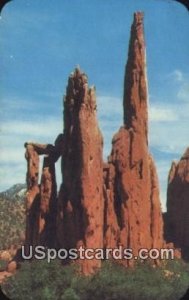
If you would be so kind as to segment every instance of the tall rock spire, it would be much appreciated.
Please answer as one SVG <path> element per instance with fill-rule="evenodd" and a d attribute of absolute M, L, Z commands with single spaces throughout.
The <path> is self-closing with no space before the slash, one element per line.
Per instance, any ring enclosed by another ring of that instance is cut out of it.
<path fill-rule="evenodd" d="M 70 76 L 68 81 L 67 92 L 64 101 L 64 131 L 65 147 L 62 156 L 62 166 L 63 182 L 59 198 L 58 236 L 58 244 L 67 248 L 78 248 L 81 246 L 84 248 L 103 248 L 103 213 L 104 209 L 103 198 L 103 165 L 102 156 L 103 140 L 98 125 L 96 113 L 96 104 L 95 87 L 89 88 L 86 75 L 77 68 Z M 100 260 L 86 260 L 80 262 L 81 270 L 86 274 L 92 273 L 97 268 L 101 265 Z"/>
<path fill-rule="evenodd" d="M 105 193 L 107 216 L 105 220 L 105 243 L 107 248 L 113 245 L 122 245 L 127 248 L 132 248 L 135 256 L 140 248 L 150 248 L 154 247 L 159 248 L 163 246 L 162 227 L 162 216 L 159 195 L 159 186 L 155 166 L 148 149 L 147 135 L 148 131 L 147 88 L 146 68 L 145 47 L 143 29 L 143 14 L 139 12 L 134 14 L 134 21 L 131 30 L 131 35 L 125 76 L 123 101 L 124 113 L 124 125 L 113 138 L 112 143 L 112 151 L 109 157 L 109 169 L 106 165 L 107 174 L 105 177 Z"/>
<path fill-rule="evenodd" d="M 137 131 L 141 131 L 141 134 L 145 134 L 147 143 L 148 127 L 148 112 L 147 108 L 148 96 L 147 82 L 146 67 L 146 55 L 144 35 L 143 20 L 143 13 L 139 12 L 134 14 L 134 20 L 131 29 L 131 34 L 129 46 L 128 56 L 128 60 L 126 65 L 124 83 L 124 95 L 123 99 L 124 115 L 124 123 L 127 129 L 132 128 Z"/>

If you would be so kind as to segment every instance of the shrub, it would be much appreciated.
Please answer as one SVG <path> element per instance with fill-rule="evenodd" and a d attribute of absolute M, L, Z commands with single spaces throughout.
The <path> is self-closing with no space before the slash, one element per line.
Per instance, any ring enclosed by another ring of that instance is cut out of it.
<path fill-rule="evenodd" d="M 21 241 L 20 237 L 21 233 L 25 231 L 25 207 L 24 200 L 22 199 L 14 199 L 11 201 L 10 199 L 2 198 L 0 197 L 1 210 L 0 223 L 0 250 L 9 248 L 13 244 L 20 245 Z"/>
<path fill-rule="evenodd" d="M 101 270 L 94 275 L 86 277 L 79 275 L 76 268 L 72 265 L 68 266 L 63 266 L 59 260 L 55 260 L 48 264 L 46 260 L 40 261 L 24 262 L 18 272 L 4 283 L 3 288 L 5 292 L 11 299 L 20 300 L 51 300 L 95 300 L 99 299 L 108 300 L 154 300 L 158 299 L 163 300 L 177 300 L 184 294 L 189 285 L 189 265 L 180 260 L 164 262 L 160 267 L 154 268 L 147 263 L 138 265 L 133 269 L 124 267 L 109 261 L 104 262 Z"/>
<path fill-rule="evenodd" d="M 0 271 L 4 271 L 2 270 L 6 269 L 7 265 L 7 261 L 1 260 L 0 258 Z"/>

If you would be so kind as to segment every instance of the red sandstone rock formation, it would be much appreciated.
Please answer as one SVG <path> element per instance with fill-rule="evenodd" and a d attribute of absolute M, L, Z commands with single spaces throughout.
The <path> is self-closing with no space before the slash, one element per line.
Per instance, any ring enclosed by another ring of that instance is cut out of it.
<path fill-rule="evenodd" d="M 35 246 L 36 244 L 37 236 L 38 234 L 36 226 L 38 217 L 39 209 L 39 198 L 40 192 L 38 183 L 39 171 L 39 157 L 37 153 L 32 145 L 26 145 L 26 152 L 25 156 L 27 161 L 27 184 L 26 205 L 26 235 L 25 233 L 26 238 L 25 242 L 26 246 L 31 246 L 29 245 Z"/>
<path fill-rule="evenodd" d="M 51 145 L 45 145 L 33 143 L 25 143 L 26 150 L 27 170 L 27 183 L 26 206 L 26 239 L 25 244 L 28 252 L 28 246 L 44 245 L 49 247 L 54 245 L 56 221 L 56 203 L 57 197 L 55 173 L 55 163 L 61 154 L 63 141 L 63 136 L 59 135 L 55 142 L 55 146 Z M 39 177 L 39 155 L 46 155 L 44 158 L 44 162 L 41 179 L 41 183 L 38 185 Z"/>
<path fill-rule="evenodd" d="M 95 88 L 89 88 L 86 75 L 77 68 L 69 77 L 66 95 L 64 101 L 64 133 L 56 140 L 55 145 L 26 144 L 26 158 L 28 163 L 27 184 L 28 182 L 26 245 L 53 245 L 53 237 L 56 236 L 56 247 L 69 249 L 82 247 L 87 249 L 106 248 L 115 248 L 121 245 L 125 248 L 133 248 L 133 254 L 138 255 L 139 248 L 159 248 L 163 247 L 162 226 L 162 217 L 159 198 L 159 189 L 156 171 L 153 160 L 148 150 L 148 121 L 146 64 L 143 28 L 143 13 L 135 13 L 133 22 L 127 63 L 125 72 L 123 105 L 124 111 L 124 125 L 114 137 L 112 143 L 112 151 L 107 163 L 103 163 L 102 156 L 103 141 L 96 117 L 96 103 Z M 62 161 L 62 173 L 63 181 L 58 198 L 58 205 L 56 214 L 56 185 L 54 164 L 61 155 Z M 100 260 L 85 260 L 79 261 L 83 274 L 91 274 L 102 265 Z M 46 155 L 40 185 L 38 184 L 39 162 L 39 155 Z"/>
<path fill-rule="evenodd" d="M 55 174 L 55 165 L 53 160 L 48 157 L 45 157 L 44 160 L 43 170 L 42 172 L 40 190 L 40 206 L 39 213 L 40 211 L 39 218 L 39 244 L 42 245 L 47 245 L 51 248 L 54 244 L 55 233 L 56 227 L 56 214 L 57 190 Z"/>
<path fill-rule="evenodd" d="M 168 183 L 167 200 L 166 229 L 167 236 L 167 240 L 174 243 L 176 247 L 181 248 L 183 258 L 189 259 L 189 149 L 188 147 L 178 163 L 173 162 L 169 174 Z"/>
<path fill-rule="evenodd" d="M 102 153 L 103 141 L 101 133 L 99 129 L 96 114 L 96 104 L 95 87 L 89 88 L 87 82 L 87 76 L 76 67 L 75 72 L 70 75 L 67 88 L 67 93 L 64 102 L 64 136 L 65 144 L 62 155 L 62 164 L 63 182 L 59 197 L 59 201 L 58 212 L 59 210 L 57 237 L 59 246 L 67 248 L 78 248 L 81 246 L 84 248 L 90 248 L 94 249 L 103 247 L 103 215 L 104 211 L 103 190 L 103 168 Z M 85 260 L 80 263 L 82 271 L 86 274 L 92 273 L 97 268 L 101 265 L 100 260 Z"/>
<path fill-rule="evenodd" d="M 109 167 L 106 167 L 108 175 L 105 179 L 106 190 L 105 194 L 107 214 L 105 228 L 105 243 L 106 247 L 112 247 L 112 245 L 122 245 L 127 248 L 132 248 L 135 256 L 140 248 L 150 248 L 154 247 L 159 248 L 163 246 L 162 227 L 162 217 L 159 196 L 159 185 L 153 160 L 148 151 L 148 122 L 147 99 L 148 95 L 147 86 L 146 67 L 145 46 L 143 30 L 143 13 L 135 13 L 134 20 L 131 30 L 131 34 L 128 57 L 125 74 L 123 108 L 124 106 L 124 125 L 113 138 L 112 143 L 112 151 L 109 160 Z"/>

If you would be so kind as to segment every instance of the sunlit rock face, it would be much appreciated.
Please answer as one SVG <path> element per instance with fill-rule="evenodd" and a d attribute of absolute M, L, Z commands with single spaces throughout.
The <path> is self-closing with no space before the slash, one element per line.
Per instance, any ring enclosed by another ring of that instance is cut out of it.
<path fill-rule="evenodd" d="M 134 20 L 131 29 L 131 34 L 128 55 L 128 59 L 125 70 L 124 89 L 123 103 L 124 117 L 124 124 L 114 136 L 112 142 L 112 150 L 106 167 L 103 171 L 108 175 L 105 175 L 105 194 L 107 214 L 106 214 L 105 237 L 105 243 L 106 247 L 122 245 L 127 248 L 132 248 L 135 256 L 140 248 L 161 248 L 163 244 L 162 229 L 162 216 L 159 195 L 159 187 L 156 169 L 148 148 L 148 95 L 146 71 L 146 61 L 143 22 L 143 14 L 139 12 L 134 14 Z"/>
<path fill-rule="evenodd" d="M 103 142 L 102 136 L 98 126 L 96 111 L 96 104 L 95 87 L 89 88 L 86 75 L 77 68 L 69 77 L 66 95 L 64 99 L 64 148 L 62 154 L 62 166 L 63 182 L 59 196 L 59 203 L 58 230 L 57 234 L 58 240 L 58 245 L 67 248 L 78 248 L 81 246 L 84 248 L 103 248 L 103 221 L 104 217 L 103 180 L 103 162 L 102 158 Z M 82 271 L 86 274 L 91 273 L 101 266 L 101 260 L 87 260 L 79 261 Z"/>

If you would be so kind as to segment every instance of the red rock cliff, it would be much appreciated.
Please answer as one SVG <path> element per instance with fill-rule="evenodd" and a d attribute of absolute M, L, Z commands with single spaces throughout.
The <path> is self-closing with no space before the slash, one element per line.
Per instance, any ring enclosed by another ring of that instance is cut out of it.
<path fill-rule="evenodd" d="M 148 149 L 148 96 L 146 70 L 146 64 L 145 47 L 143 27 L 143 13 L 134 13 L 134 21 L 131 30 L 131 35 L 128 55 L 128 59 L 125 72 L 123 105 L 124 111 L 124 124 L 112 139 L 112 151 L 109 157 L 109 162 L 104 171 L 107 175 L 105 175 L 105 194 L 107 214 L 105 228 L 105 246 L 109 247 L 118 245 L 122 245 L 127 248 L 132 248 L 136 256 L 140 248 L 150 248 L 154 247 L 159 248 L 163 246 L 162 227 L 162 216 L 159 195 L 159 188 L 155 165 Z"/>
<path fill-rule="evenodd" d="M 176 247 L 181 248 L 182 257 L 188 260 L 189 258 L 189 149 L 188 147 L 178 163 L 173 162 L 169 174 L 168 182 L 167 199 L 167 210 L 166 219 L 167 229 L 166 227 L 167 237 L 168 241 L 174 243 Z"/>

